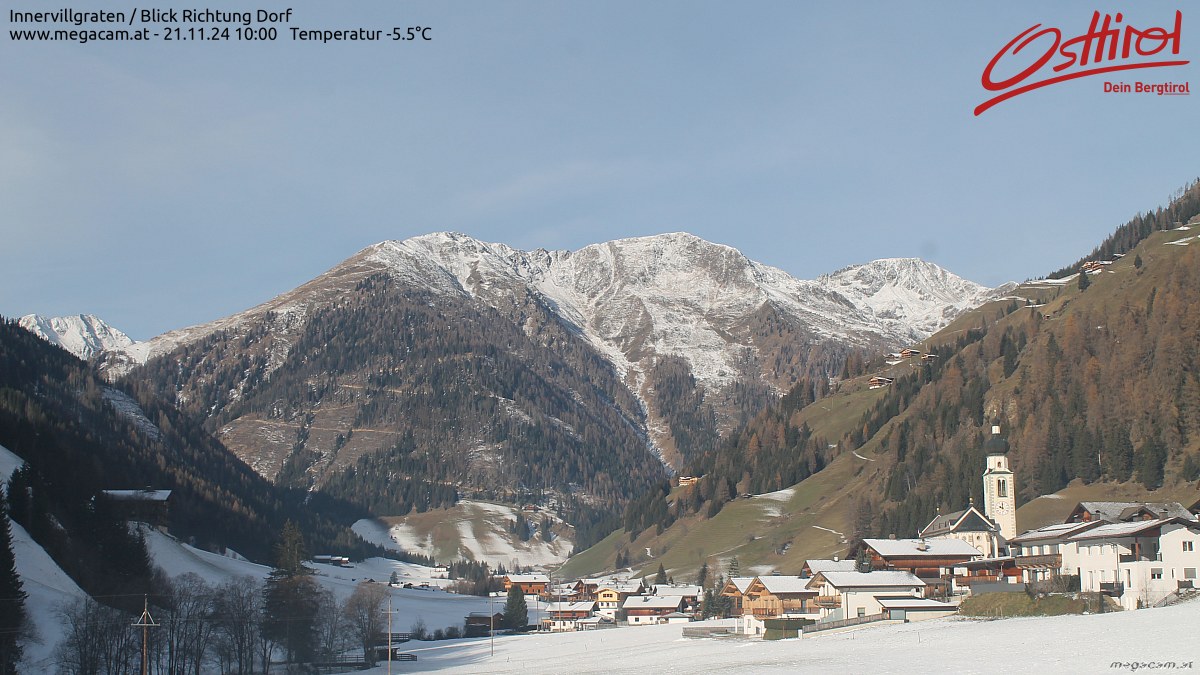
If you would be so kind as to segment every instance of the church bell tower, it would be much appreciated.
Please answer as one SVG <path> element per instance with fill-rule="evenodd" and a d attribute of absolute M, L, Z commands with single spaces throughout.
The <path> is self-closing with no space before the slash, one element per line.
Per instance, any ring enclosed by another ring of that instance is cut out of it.
<path fill-rule="evenodd" d="M 1000 426 L 992 426 L 992 438 L 985 444 L 986 460 L 986 470 L 983 475 L 984 487 L 984 514 L 999 526 L 1001 536 L 1006 541 L 1017 536 L 1016 524 L 1015 489 L 1014 475 L 1009 467 L 1007 453 L 1008 447 L 1006 442 L 1000 435 Z"/>

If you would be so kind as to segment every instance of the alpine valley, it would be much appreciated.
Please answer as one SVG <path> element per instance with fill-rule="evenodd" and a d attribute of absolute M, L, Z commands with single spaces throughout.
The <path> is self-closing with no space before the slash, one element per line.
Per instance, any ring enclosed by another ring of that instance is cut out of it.
<path fill-rule="evenodd" d="M 680 233 L 608 242 L 573 251 L 521 251 L 450 232 L 371 246 L 301 287 L 240 314 L 131 345 L 116 345 L 97 359 L 102 370 L 132 387 L 172 401 L 203 422 L 223 443 L 264 477 L 287 486 L 320 490 L 386 517 L 451 505 L 464 495 L 519 503 L 552 500 L 567 509 L 618 513 L 632 496 L 715 448 L 721 434 L 739 426 L 802 380 L 826 382 L 852 360 L 919 342 L 963 312 L 1010 289 L 989 290 L 918 259 L 884 259 L 806 281 L 750 260 L 734 249 Z"/>

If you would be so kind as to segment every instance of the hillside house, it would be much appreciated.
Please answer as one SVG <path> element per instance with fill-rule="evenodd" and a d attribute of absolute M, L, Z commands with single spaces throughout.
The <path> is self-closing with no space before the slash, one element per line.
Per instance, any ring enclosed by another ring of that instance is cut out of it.
<path fill-rule="evenodd" d="M 111 506 L 118 517 L 127 521 L 144 522 L 161 531 L 166 532 L 169 525 L 171 490 L 155 490 L 147 488 L 140 490 L 105 490 L 100 494 Z"/>
<path fill-rule="evenodd" d="M 998 590 L 1019 588 L 1024 591 L 1022 570 L 1016 566 L 1015 556 L 1003 556 L 976 559 L 956 565 L 952 568 L 953 574 L 952 584 L 954 594 L 966 593 L 975 594 Z"/>
<path fill-rule="evenodd" d="M 884 610 L 878 598 L 883 597 L 894 598 L 898 597 L 921 598 L 926 583 L 909 571 L 873 571 L 869 572 L 821 572 L 805 582 L 808 589 L 818 592 L 813 602 L 818 607 L 821 621 L 833 621 L 879 614 Z"/>
<path fill-rule="evenodd" d="M 742 616 L 743 612 L 744 595 L 751 582 L 756 578 L 753 577 L 730 577 L 720 591 L 720 595 L 725 596 L 730 598 L 730 616 Z"/>
<path fill-rule="evenodd" d="M 683 600 L 681 596 L 631 596 L 626 599 L 621 608 L 627 622 L 631 625 L 647 625 L 665 623 L 667 615 L 677 613 L 681 611 Z"/>
<path fill-rule="evenodd" d="M 1138 520 L 1122 523 L 1107 523 L 1072 536 L 1069 541 L 1076 547 L 1081 591 L 1086 592 L 1100 592 L 1114 598 L 1126 609 L 1150 607 L 1172 594 L 1198 586 L 1197 573 L 1200 568 L 1200 522 L 1187 518 L 1170 517 L 1156 520 Z"/>
<path fill-rule="evenodd" d="M 812 602 L 818 593 L 807 586 L 808 580 L 798 576 L 768 575 L 754 578 L 743 594 L 743 615 L 752 616 L 759 619 L 789 616 L 801 618 L 817 618 L 819 612 Z"/>
<path fill-rule="evenodd" d="M 948 596 L 952 591 L 950 577 L 953 566 L 983 557 L 979 550 L 967 542 L 954 538 L 941 539 L 864 539 L 864 545 L 872 570 L 909 572 L 922 580 L 925 593 L 931 596 Z"/>
<path fill-rule="evenodd" d="M 580 630 L 578 622 L 593 617 L 596 610 L 596 603 L 592 601 L 582 601 L 580 602 L 552 602 L 546 606 L 542 620 L 542 629 L 554 632 L 563 632 Z"/>
<path fill-rule="evenodd" d="M 586 578 L 577 580 L 573 587 L 574 597 L 579 600 L 596 599 L 598 590 L 607 583 L 611 583 L 610 580 L 602 578 Z"/>
<path fill-rule="evenodd" d="M 901 351 L 899 355 L 903 359 L 909 359 L 915 357 L 923 356 L 923 352 L 912 348 L 906 348 Z"/>
<path fill-rule="evenodd" d="M 511 574 L 503 577 L 504 591 L 507 592 L 515 585 L 526 595 L 545 595 L 550 584 L 548 576 L 541 574 Z"/>
<path fill-rule="evenodd" d="M 868 389 L 876 389 L 885 387 L 889 385 L 894 381 L 893 378 L 889 378 L 880 376 L 874 376 L 868 380 Z"/>

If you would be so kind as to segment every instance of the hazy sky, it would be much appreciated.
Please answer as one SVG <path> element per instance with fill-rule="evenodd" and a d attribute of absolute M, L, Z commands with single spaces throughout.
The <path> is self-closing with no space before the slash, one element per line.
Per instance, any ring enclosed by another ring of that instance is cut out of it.
<path fill-rule="evenodd" d="M 0 314 L 96 314 L 139 339 L 243 310 L 308 280 L 372 243 L 448 229 L 522 248 L 575 248 L 615 238 L 686 230 L 804 278 L 880 257 L 919 256 L 989 286 L 1042 275 L 1084 255 L 1134 213 L 1165 204 L 1173 192 L 1200 175 L 1200 96 L 1106 95 L 1104 81 L 1200 82 L 1200 12 L 1180 2 L 835 2 L 393 1 L 251 3 L 220 1 L 167 5 L 243 11 L 294 9 L 275 42 L 24 43 L 11 40 L 6 14 L 0 54 Z M 1182 57 L 1192 65 L 1077 79 L 1016 97 L 976 117 L 972 109 L 989 97 L 979 82 L 984 66 L 1010 40 L 1037 22 L 1063 28 L 1065 39 L 1083 33 L 1095 10 L 1124 11 L 1134 27 L 1173 26 L 1175 9 L 1183 10 Z M 293 42 L 289 28 L 326 29 L 431 26 L 428 42 Z M 5 10 L 52 11 L 54 3 L 14 0 Z M 129 12 L 103 1 L 80 5 Z"/>

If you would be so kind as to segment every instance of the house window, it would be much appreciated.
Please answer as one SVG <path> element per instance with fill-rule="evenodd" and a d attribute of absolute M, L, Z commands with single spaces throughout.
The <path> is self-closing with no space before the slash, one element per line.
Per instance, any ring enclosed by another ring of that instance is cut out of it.
<path fill-rule="evenodd" d="M 1163 577 L 1163 572 L 1162 568 L 1151 568 L 1151 580 L 1161 580 Z"/>
<path fill-rule="evenodd" d="M 1196 568 L 1184 568 L 1184 579 L 1196 579 Z"/>
<path fill-rule="evenodd" d="M 1007 487 L 1005 479 L 1000 479 L 997 484 L 998 496 L 999 497 L 1003 498 L 1007 497 Z"/>
<path fill-rule="evenodd" d="M 1182 550 L 1185 552 L 1190 552 L 1194 550 L 1194 545 L 1192 541 L 1182 541 Z"/>
<path fill-rule="evenodd" d="M 864 617 L 865 615 L 865 607 L 860 607 L 858 608 L 857 609 L 857 616 L 860 617 Z"/>

